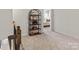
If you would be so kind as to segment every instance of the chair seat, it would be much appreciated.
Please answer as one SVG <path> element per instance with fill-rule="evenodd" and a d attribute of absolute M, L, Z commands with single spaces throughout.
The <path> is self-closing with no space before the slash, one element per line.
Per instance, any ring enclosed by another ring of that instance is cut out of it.
<path fill-rule="evenodd" d="M 11 35 L 7 37 L 10 39 L 15 39 L 17 37 L 15 35 Z"/>

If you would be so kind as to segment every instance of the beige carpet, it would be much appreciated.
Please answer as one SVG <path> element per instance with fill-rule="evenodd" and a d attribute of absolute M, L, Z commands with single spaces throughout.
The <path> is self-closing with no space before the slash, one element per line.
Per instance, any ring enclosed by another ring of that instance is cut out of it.
<path fill-rule="evenodd" d="M 79 49 L 79 39 L 74 38 L 69 36 L 64 35 L 53 32 L 49 32 L 49 33 L 39 35 L 33 36 L 24 36 L 22 40 L 22 43 L 25 50 L 75 50 Z"/>
<path fill-rule="evenodd" d="M 58 33 L 54 32 L 47 32 L 45 33 L 40 35 L 30 36 L 24 36 L 22 37 L 22 41 L 21 50 L 79 50 L 79 38 L 76 38 L 69 36 Z M 9 48 L 8 39 L 4 39 L 6 40 L 2 40 L 1 49 L 4 50 L 9 50 Z"/>
<path fill-rule="evenodd" d="M 28 49 L 33 50 L 31 49 L 36 50 L 41 50 L 39 49 L 43 50 L 52 49 L 56 49 L 56 45 L 54 40 L 52 41 L 49 40 L 48 36 L 46 36 L 43 34 L 39 35 L 33 36 L 24 37 L 22 40 L 24 49 L 26 49 L 30 50 Z M 53 45 L 53 43 L 54 43 L 54 44 Z"/>

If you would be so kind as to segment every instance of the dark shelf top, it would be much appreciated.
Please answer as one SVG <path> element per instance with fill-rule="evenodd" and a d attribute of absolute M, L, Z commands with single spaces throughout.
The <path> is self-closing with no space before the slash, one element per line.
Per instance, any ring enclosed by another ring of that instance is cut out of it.
<path fill-rule="evenodd" d="M 40 15 L 34 15 L 36 14 L 32 15 L 30 13 L 30 16 L 42 16 Z"/>
<path fill-rule="evenodd" d="M 31 21 L 39 21 L 37 20 L 41 21 L 41 19 L 28 19 Z"/>
<path fill-rule="evenodd" d="M 36 30 L 40 29 L 41 31 L 41 28 L 37 28 L 35 29 L 29 29 L 32 30 Z"/>
<path fill-rule="evenodd" d="M 31 25 L 42 25 L 40 24 L 28 24 Z"/>

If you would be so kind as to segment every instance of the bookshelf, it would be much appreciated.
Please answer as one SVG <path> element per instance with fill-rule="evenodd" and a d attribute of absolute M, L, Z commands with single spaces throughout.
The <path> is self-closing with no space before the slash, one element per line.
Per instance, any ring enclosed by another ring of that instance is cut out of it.
<path fill-rule="evenodd" d="M 41 34 L 41 14 L 39 10 L 37 9 L 32 9 L 29 13 L 29 34 L 30 36 L 33 35 Z"/>

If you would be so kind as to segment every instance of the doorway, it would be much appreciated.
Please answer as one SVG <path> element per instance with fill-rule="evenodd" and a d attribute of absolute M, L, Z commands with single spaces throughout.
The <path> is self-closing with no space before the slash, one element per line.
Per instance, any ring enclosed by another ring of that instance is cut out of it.
<path fill-rule="evenodd" d="M 46 32 L 50 31 L 54 31 L 54 11 L 51 9 L 44 9 L 43 12 L 43 18 L 44 16 L 43 25 L 43 31 Z"/>

